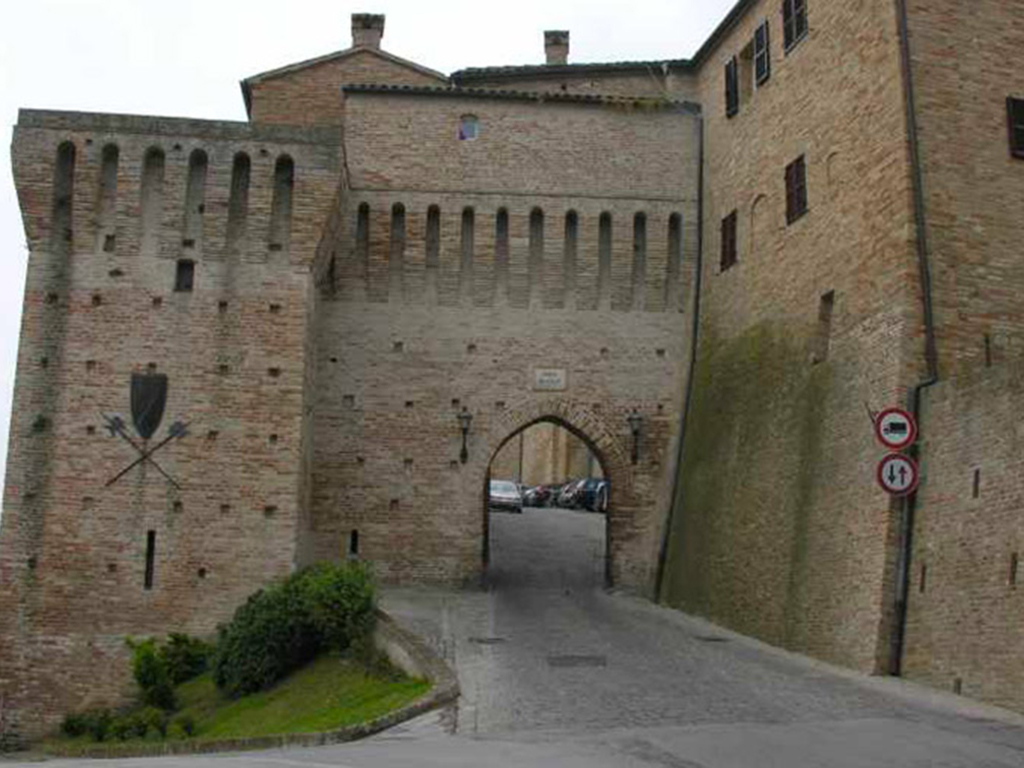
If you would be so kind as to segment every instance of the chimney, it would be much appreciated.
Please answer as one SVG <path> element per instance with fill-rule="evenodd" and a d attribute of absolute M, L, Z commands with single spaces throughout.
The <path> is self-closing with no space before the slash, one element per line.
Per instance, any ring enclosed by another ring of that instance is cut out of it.
<path fill-rule="evenodd" d="M 569 49 L 569 31 L 563 30 L 549 30 L 544 32 L 546 61 L 546 65 L 563 65 L 567 64 Z"/>
<path fill-rule="evenodd" d="M 384 33 L 385 15 L 377 14 L 360 13 L 351 15 L 352 33 L 352 47 L 366 47 L 380 50 L 380 43 Z"/>

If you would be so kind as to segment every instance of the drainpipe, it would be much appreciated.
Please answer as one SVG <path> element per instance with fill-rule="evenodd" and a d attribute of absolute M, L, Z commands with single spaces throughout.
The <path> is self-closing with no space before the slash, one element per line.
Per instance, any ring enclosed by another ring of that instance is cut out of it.
<path fill-rule="evenodd" d="M 673 515 L 680 492 L 681 473 L 684 450 L 687 420 L 690 409 L 694 384 L 696 360 L 698 351 L 702 277 L 704 209 L 704 125 L 703 112 L 696 114 L 699 150 L 697 232 L 697 252 L 696 256 L 693 319 L 691 339 L 691 348 L 683 407 L 680 418 L 679 437 L 674 472 L 671 501 L 662 533 L 657 565 L 654 595 L 655 603 L 661 599 L 669 542 L 672 526 Z"/>
<path fill-rule="evenodd" d="M 921 162 L 909 36 L 909 27 L 906 0 L 895 0 L 896 7 L 906 111 L 906 119 L 912 178 L 919 278 L 921 283 L 925 332 L 925 358 L 928 377 L 913 387 L 908 396 L 908 407 L 920 427 L 922 391 L 939 382 L 937 348 L 935 335 L 930 266 L 926 224 L 924 189 Z M 889 674 L 900 677 L 904 652 L 915 511 L 918 494 L 916 490 L 901 503 L 900 545 L 896 577 L 896 593 L 894 607 L 895 621 L 890 643 Z M 919 447 L 916 443 L 911 449 L 912 458 L 919 459 Z"/>

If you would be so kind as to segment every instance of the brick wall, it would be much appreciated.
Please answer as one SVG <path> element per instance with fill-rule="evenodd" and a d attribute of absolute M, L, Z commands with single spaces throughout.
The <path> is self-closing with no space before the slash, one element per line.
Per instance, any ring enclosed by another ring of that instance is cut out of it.
<path fill-rule="evenodd" d="M 180 631 L 209 635 L 257 586 L 292 569 L 298 532 L 308 271 L 339 177 L 337 134 L 222 123 L 56 113 L 22 113 L 14 137 L 15 174 L 30 250 L 0 546 L 0 648 L 4 648 L 0 688 L 17 707 L 30 707 L 22 721 L 31 736 L 74 706 L 117 700 L 129 684 L 123 636 Z M 134 448 L 106 431 L 103 415 L 120 414 L 130 426 L 129 375 L 148 370 L 169 375 L 166 413 L 152 446 L 177 419 L 188 424 L 188 435 L 169 444 L 154 458 L 181 486 L 177 488 L 146 463 L 108 487 L 108 481 L 138 456 Z M 287 154 L 296 165 L 290 239 L 282 250 L 271 249 L 269 224 L 275 164 Z M 246 237 L 241 252 L 225 247 L 232 167 L 239 151 L 252 158 Z M 155 206 L 156 249 L 147 251 L 140 231 L 144 156 L 155 146 L 165 153 L 162 202 Z M 74 181 L 67 232 L 53 231 L 55 162 L 61 143 L 75 145 Z M 202 149 L 208 160 L 201 224 L 186 230 L 183 211 L 191 156 Z M 113 214 L 97 213 L 104 150 L 111 144 L 119 148 Z M 194 291 L 174 291 L 177 259 L 195 260 Z M 156 533 L 154 588 L 143 586 L 148 530 Z"/>

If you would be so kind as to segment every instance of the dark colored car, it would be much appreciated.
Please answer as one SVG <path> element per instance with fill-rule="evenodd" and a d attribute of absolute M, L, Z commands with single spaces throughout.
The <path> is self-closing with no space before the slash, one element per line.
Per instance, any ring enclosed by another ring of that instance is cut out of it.
<path fill-rule="evenodd" d="M 594 478 L 589 478 L 582 482 L 575 501 L 576 506 L 594 512 L 603 513 L 607 512 L 610 493 L 610 486 L 607 480 Z"/>
<path fill-rule="evenodd" d="M 546 506 L 549 502 L 551 498 L 551 492 L 546 486 L 541 485 L 527 488 L 523 495 L 523 506 L 538 507 Z"/>
<path fill-rule="evenodd" d="M 585 481 L 581 480 L 573 480 L 563 486 L 558 497 L 558 506 L 564 508 L 571 509 L 575 507 L 581 485 Z"/>
<path fill-rule="evenodd" d="M 514 512 L 523 513 L 523 497 L 516 482 L 500 480 L 491 480 L 489 487 L 489 509 L 502 509 Z"/>

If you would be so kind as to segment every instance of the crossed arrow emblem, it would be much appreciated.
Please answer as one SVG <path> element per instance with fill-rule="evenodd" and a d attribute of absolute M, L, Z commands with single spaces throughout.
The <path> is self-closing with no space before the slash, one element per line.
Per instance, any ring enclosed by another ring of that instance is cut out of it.
<path fill-rule="evenodd" d="M 145 444 L 141 445 L 127 433 L 125 422 L 118 416 L 110 417 L 102 414 L 111 437 L 120 436 L 138 452 L 138 457 L 120 472 L 106 483 L 106 487 L 111 486 L 135 467 L 148 462 L 176 488 L 180 489 L 179 483 L 171 476 L 153 459 L 153 455 L 174 440 L 184 437 L 188 434 L 187 429 L 189 425 L 178 421 L 174 422 L 169 428 L 167 437 L 156 444 L 152 448 L 148 448 Z"/>

